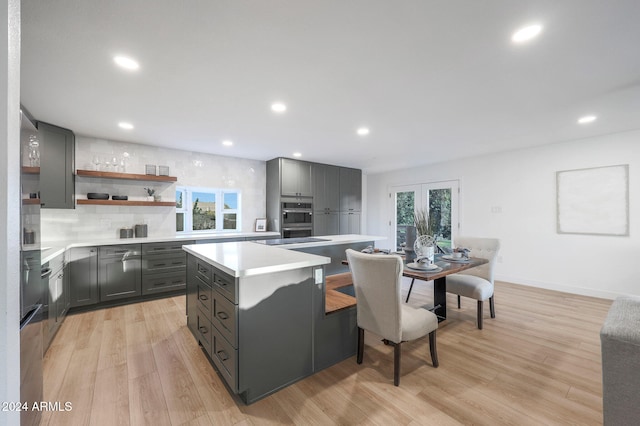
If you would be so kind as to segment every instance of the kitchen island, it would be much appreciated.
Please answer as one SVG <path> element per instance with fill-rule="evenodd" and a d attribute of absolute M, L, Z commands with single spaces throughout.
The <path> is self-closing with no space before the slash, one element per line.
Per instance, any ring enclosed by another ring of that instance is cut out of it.
<path fill-rule="evenodd" d="M 374 244 L 377 237 L 359 236 L 337 237 L 319 237 L 330 241 L 313 241 L 291 249 L 286 245 L 278 246 L 249 242 L 226 243 L 184 246 L 187 256 L 187 324 L 232 392 L 239 395 L 245 403 L 251 403 L 356 353 L 356 328 L 355 309 L 345 310 L 329 315 L 325 314 L 325 266 L 332 264 L 332 257 L 300 252 L 301 248 L 309 249 L 318 244 L 325 247 L 348 245 L 355 248 Z"/>

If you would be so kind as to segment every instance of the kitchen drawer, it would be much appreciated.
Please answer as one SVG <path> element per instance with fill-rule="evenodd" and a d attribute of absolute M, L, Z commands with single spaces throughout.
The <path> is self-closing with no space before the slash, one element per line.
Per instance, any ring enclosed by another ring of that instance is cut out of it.
<path fill-rule="evenodd" d="M 213 311 L 212 323 L 223 336 L 231 343 L 234 348 L 238 348 L 237 329 L 237 318 L 238 306 L 229 301 L 227 298 L 214 291 L 213 294 Z"/>
<path fill-rule="evenodd" d="M 213 268 L 207 263 L 201 259 L 195 258 L 195 276 L 201 280 L 209 285 L 212 285 L 213 279 Z"/>
<path fill-rule="evenodd" d="M 197 280 L 197 293 L 198 307 L 203 310 L 206 314 L 209 319 L 212 315 L 211 314 L 213 310 L 213 292 L 212 288 L 205 283 L 198 279 Z"/>
<path fill-rule="evenodd" d="M 183 253 L 171 253 L 151 255 L 143 255 L 142 259 L 143 271 L 144 274 L 151 273 L 178 271 L 184 270 L 186 267 L 186 253 L 182 252 Z"/>
<path fill-rule="evenodd" d="M 237 368 L 238 352 L 214 327 L 212 330 L 213 332 L 211 357 L 215 365 L 227 383 L 234 392 L 237 392 L 238 384 L 238 373 Z"/>
<path fill-rule="evenodd" d="M 182 245 L 187 245 L 194 244 L 194 241 L 175 241 L 171 242 L 149 243 L 142 244 L 142 255 L 152 254 L 175 253 L 185 253 L 182 249 Z"/>
<path fill-rule="evenodd" d="M 151 275 L 143 275 L 142 282 L 142 295 L 152 294 L 176 290 L 178 290 L 186 287 L 186 275 L 184 271 L 180 272 L 166 273 Z"/>
<path fill-rule="evenodd" d="M 203 347 L 209 355 L 209 356 L 213 358 L 213 348 L 212 344 L 213 340 L 213 335 L 214 327 L 206 316 L 198 309 L 197 316 L 197 336 L 198 341 Z"/>
<path fill-rule="evenodd" d="M 99 247 L 99 257 L 102 258 L 120 257 L 127 256 L 140 256 L 140 244 L 129 244 L 127 245 L 123 245 L 103 246 Z"/>
<path fill-rule="evenodd" d="M 65 261 L 65 256 L 64 252 L 63 252 L 49 261 L 49 267 L 51 270 L 53 275 L 57 273 L 64 267 Z"/>
<path fill-rule="evenodd" d="M 213 274 L 213 281 L 214 287 L 223 295 L 233 303 L 237 303 L 236 288 L 235 282 L 235 278 L 217 269 L 214 269 Z"/>

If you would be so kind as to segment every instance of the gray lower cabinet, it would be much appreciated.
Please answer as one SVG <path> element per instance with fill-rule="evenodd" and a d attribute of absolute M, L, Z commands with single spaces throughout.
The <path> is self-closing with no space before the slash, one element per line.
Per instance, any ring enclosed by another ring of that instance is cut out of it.
<path fill-rule="evenodd" d="M 68 266 L 70 287 L 70 307 L 76 307 L 95 304 L 99 302 L 98 281 L 98 247 L 80 247 L 70 249 Z"/>
<path fill-rule="evenodd" d="M 194 241 L 180 241 L 178 242 L 169 242 L 142 244 L 142 294 L 146 295 L 178 290 L 186 288 L 186 254 L 182 249 L 182 245 L 194 244 Z"/>
<path fill-rule="evenodd" d="M 50 269 L 50 273 L 46 275 L 44 284 L 47 292 L 47 306 L 46 304 L 47 318 L 43 329 L 44 349 L 46 351 L 63 321 L 67 313 L 69 305 L 68 280 L 65 280 L 65 263 L 64 254 L 61 254 L 45 265 L 45 269 Z"/>
<path fill-rule="evenodd" d="M 75 209 L 75 178 L 74 174 L 75 164 L 75 137 L 72 131 L 39 121 L 37 125 L 41 141 L 40 151 L 41 155 L 40 178 L 40 197 L 43 208 L 70 209 Z"/>
<path fill-rule="evenodd" d="M 141 248 L 140 244 L 131 244 L 127 245 L 105 246 L 99 248 L 98 263 L 98 282 L 101 302 L 138 296 L 141 296 Z"/>
<path fill-rule="evenodd" d="M 235 278 L 193 255 L 187 253 L 187 325 L 231 390 L 240 396 L 244 402 L 251 403 L 295 381 L 313 373 L 313 318 L 311 314 L 315 273 L 313 268 L 308 268 L 247 277 Z"/>

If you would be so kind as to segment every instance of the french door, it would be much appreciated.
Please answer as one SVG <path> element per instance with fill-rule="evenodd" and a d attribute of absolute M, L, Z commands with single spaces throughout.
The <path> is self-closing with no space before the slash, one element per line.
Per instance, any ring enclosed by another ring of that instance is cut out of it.
<path fill-rule="evenodd" d="M 451 246 L 451 241 L 458 232 L 459 224 L 458 206 L 459 202 L 459 181 L 455 180 L 392 187 L 390 194 L 393 201 L 393 212 L 392 231 L 396 249 L 400 249 L 406 240 L 406 227 L 414 224 L 414 212 L 418 209 L 427 209 L 432 228 L 440 246 Z"/>

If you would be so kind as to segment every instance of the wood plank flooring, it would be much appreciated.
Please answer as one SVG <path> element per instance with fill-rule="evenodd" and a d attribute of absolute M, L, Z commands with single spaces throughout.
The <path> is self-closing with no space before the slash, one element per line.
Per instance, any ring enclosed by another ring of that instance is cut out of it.
<path fill-rule="evenodd" d="M 44 412 L 41 425 L 240 425 L 287 424 L 342 425 L 361 424 L 384 425 L 598 425 L 602 423 L 602 399 L 599 331 L 612 301 L 579 296 L 505 283 L 496 283 L 496 319 L 490 319 L 485 308 L 484 330 L 478 330 L 475 325 L 476 301 L 463 299 L 461 310 L 455 309 L 455 296 L 448 296 L 448 318 L 438 329 L 438 352 L 440 367 L 435 370 L 430 363 L 428 339 L 405 343 L 403 347 L 400 387 L 393 387 L 393 347 L 383 345 L 376 336 L 367 333 L 364 362 L 359 366 L 353 357 L 290 386 L 249 406 L 230 394 L 186 327 L 185 296 L 175 297 L 84 313 L 69 315 L 44 358 L 44 400 L 73 403 L 71 412 Z M 409 304 L 420 307 L 432 300 L 432 283 L 420 282 L 414 286 Z"/>

